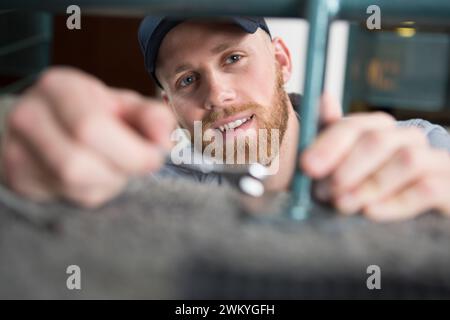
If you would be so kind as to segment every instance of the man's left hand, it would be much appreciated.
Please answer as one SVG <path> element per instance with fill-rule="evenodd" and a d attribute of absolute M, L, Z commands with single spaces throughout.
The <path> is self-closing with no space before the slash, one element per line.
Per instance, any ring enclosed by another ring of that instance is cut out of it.
<path fill-rule="evenodd" d="M 328 95 L 323 95 L 321 107 L 321 117 L 327 126 L 314 142 L 301 156 L 300 163 L 304 171 L 313 178 L 319 180 L 315 189 L 316 196 L 321 200 L 332 202 L 343 214 L 353 214 L 359 212 L 376 221 L 390 221 L 411 218 L 430 209 L 436 209 L 445 214 L 450 215 L 450 155 L 447 151 L 436 149 L 430 146 L 423 131 L 415 127 L 402 128 L 397 126 L 394 118 L 384 113 L 363 113 L 342 117 L 338 103 Z"/>

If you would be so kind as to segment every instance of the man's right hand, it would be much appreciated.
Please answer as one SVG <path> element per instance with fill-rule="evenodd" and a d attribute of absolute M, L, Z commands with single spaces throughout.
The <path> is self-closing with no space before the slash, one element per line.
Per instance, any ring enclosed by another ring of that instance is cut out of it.
<path fill-rule="evenodd" d="M 170 134 L 176 126 L 175 118 L 167 106 L 157 101 L 145 98 L 134 92 L 109 88 L 98 80 L 89 75 L 73 69 L 59 67 L 50 69 L 43 74 L 35 85 L 31 88 L 19 99 L 7 120 L 7 129 L 3 139 L 1 156 L 5 181 L 11 189 L 27 197 L 37 201 L 46 201 L 61 197 L 84 207 L 96 207 L 113 198 L 123 189 L 131 175 L 144 174 L 158 169 L 163 165 L 164 155 L 163 148 L 170 149 Z"/>

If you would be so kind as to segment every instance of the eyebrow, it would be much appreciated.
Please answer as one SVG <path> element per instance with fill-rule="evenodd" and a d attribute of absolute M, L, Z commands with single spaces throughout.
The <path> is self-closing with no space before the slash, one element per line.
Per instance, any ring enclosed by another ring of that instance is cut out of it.
<path fill-rule="evenodd" d="M 228 43 L 224 43 L 222 44 L 221 44 L 217 46 L 212 49 L 211 48 L 211 53 L 217 54 L 226 50 L 232 46 L 232 44 Z"/>
<path fill-rule="evenodd" d="M 228 49 L 234 45 L 236 45 L 232 43 L 223 43 L 211 49 L 211 53 L 216 54 L 220 53 Z M 184 64 L 179 66 L 173 71 L 173 73 L 171 74 L 175 75 L 191 68 L 193 67 L 189 64 Z"/>
<path fill-rule="evenodd" d="M 173 75 L 175 75 L 191 68 L 192 66 L 189 64 L 184 64 L 179 66 L 174 70 Z"/>

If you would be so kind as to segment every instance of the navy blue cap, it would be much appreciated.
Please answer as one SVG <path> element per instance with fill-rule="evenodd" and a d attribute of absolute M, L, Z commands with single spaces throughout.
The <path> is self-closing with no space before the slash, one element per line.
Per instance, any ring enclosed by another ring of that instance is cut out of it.
<path fill-rule="evenodd" d="M 153 78 L 158 86 L 162 87 L 155 74 L 157 54 L 158 55 L 159 48 L 164 38 L 169 31 L 179 24 L 189 19 L 186 18 L 164 17 L 148 16 L 143 19 L 140 25 L 138 33 L 138 37 L 141 49 L 144 56 L 144 61 L 146 69 Z M 224 20 L 233 23 L 242 28 L 245 32 L 254 33 L 260 28 L 267 32 L 270 36 L 270 32 L 264 18 L 260 17 L 229 17 Z"/>

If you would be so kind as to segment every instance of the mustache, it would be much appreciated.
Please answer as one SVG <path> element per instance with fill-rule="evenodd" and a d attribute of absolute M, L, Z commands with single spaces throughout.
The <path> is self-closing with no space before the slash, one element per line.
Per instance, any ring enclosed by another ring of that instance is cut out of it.
<path fill-rule="evenodd" d="M 255 110 L 255 114 L 258 110 L 263 108 L 262 106 L 256 103 L 249 103 L 238 106 L 232 106 L 224 108 L 219 111 L 213 111 L 207 114 L 202 121 L 203 125 L 203 130 L 205 130 L 211 127 L 213 123 L 220 119 L 232 116 L 239 113 L 249 110 Z"/>

